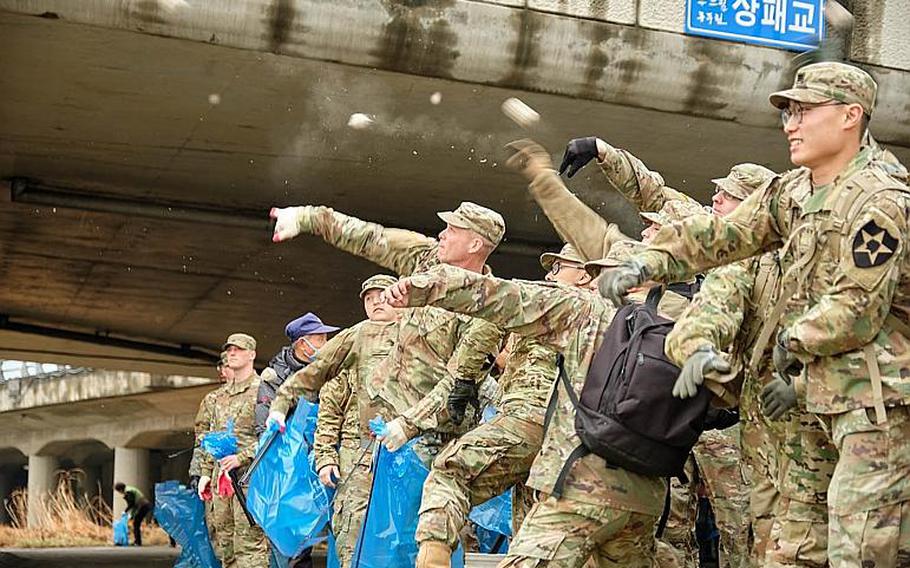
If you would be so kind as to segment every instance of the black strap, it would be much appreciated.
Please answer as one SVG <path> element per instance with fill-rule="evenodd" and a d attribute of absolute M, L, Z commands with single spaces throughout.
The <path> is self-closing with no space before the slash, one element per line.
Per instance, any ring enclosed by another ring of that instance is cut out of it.
<path fill-rule="evenodd" d="M 499 554 L 498 550 L 504 543 L 508 537 L 503 534 L 499 534 L 492 547 L 489 553 L 492 554 Z"/>
<path fill-rule="evenodd" d="M 545 436 L 551 420 L 556 408 L 556 402 L 558 398 L 557 392 L 559 375 L 562 371 L 563 365 L 563 354 L 558 354 L 556 358 L 557 368 L 557 383 L 554 387 L 554 390 L 550 397 L 545 414 L 545 418 L 543 426 L 543 434 Z"/>
<path fill-rule="evenodd" d="M 663 535 L 669 518 L 671 506 L 671 488 L 670 484 L 671 482 L 670 478 L 667 478 L 667 488 L 665 496 L 664 507 L 660 517 L 658 523 L 655 535 L 655 539 L 660 539 Z"/>
<path fill-rule="evenodd" d="M 552 495 L 559 499 L 562 495 L 568 475 L 576 461 L 589 454 L 590 452 L 587 447 L 581 444 L 573 449 L 560 471 L 554 486 Z"/>
<path fill-rule="evenodd" d="M 656 286 L 651 288 L 646 298 L 645 305 L 650 307 L 656 310 L 663 295 L 665 290 L 664 286 Z"/>

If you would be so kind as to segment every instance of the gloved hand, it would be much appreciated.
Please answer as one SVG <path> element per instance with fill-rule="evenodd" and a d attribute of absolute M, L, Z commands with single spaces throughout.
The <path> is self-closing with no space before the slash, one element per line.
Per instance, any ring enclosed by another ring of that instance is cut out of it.
<path fill-rule="evenodd" d="M 455 424 L 460 425 L 464 421 L 466 410 L 469 404 L 474 407 L 476 412 L 479 412 L 479 386 L 473 381 L 458 378 L 455 381 L 454 386 L 447 400 L 447 410 L 451 421 Z"/>
<path fill-rule="evenodd" d="M 299 225 L 297 219 L 299 207 L 289 207 L 287 208 L 272 208 L 269 215 L 271 219 L 275 220 L 272 238 L 273 242 L 279 242 L 291 239 L 300 233 Z"/>
<path fill-rule="evenodd" d="M 334 489 L 340 476 L 338 466 L 333 464 L 324 466 L 319 470 L 318 474 L 321 482 L 326 486 Z"/>
<path fill-rule="evenodd" d="M 278 411 L 269 411 L 265 426 L 268 431 L 276 430 L 280 433 L 284 432 L 286 428 L 286 418 L 284 414 Z"/>
<path fill-rule="evenodd" d="M 563 159 L 559 169 L 559 174 L 567 173 L 567 177 L 571 178 L 590 161 L 598 157 L 599 153 L 596 137 L 590 137 L 578 138 L 570 140 L 565 149 Z"/>
<path fill-rule="evenodd" d="M 386 424 L 386 434 L 377 438 L 389 452 L 394 452 L 401 448 L 409 439 L 405 431 L 403 417 L 399 417 Z"/>
<path fill-rule="evenodd" d="M 198 487 L 200 480 L 200 475 L 190 475 L 188 487 L 195 492 L 198 492 Z"/>
<path fill-rule="evenodd" d="M 514 152 L 506 161 L 506 166 L 516 171 L 526 178 L 528 182 L 534 181 L 538 175 L 547 170 L 554 170 L 551 158 L 547 150 L 532 140 L 528 139 L 521 139 L 509 143 L 505 146 Z"/>
<path fill-rule="evenodd" d="M 787 329 L 783 329 L 778 333 L 777 338 L 773 351 L 773 363 L 777 372 L 784 376 L 793 376 L 797 375 L 801 372 L 803 365 L 789 349 L 789 333 Z"/>
<path fill-rule="evenodd" d="M 207 501 L 212 499 L 211 484 L 211 477 L 204 475 L 199 477 L 199 482 L 197 488 L 197 494 L 202 501 Z"/>
<path fill-rule="evenodd" d="M 625 297 L 630 289 L 637 287 L 649 279 L 648 269 L 633 261 L 628 261 L 615 268 L 608 269 L 599 277 L 598 288 L 602 296 L 608 299 L 618 308 L 627 302 Z"/>
<path fill-rule="evenodd" d="M 730 364 L 711 346 L 700 348 L 687 359 L 671 391 L 674 397 L 682 399 L 696 396 L 699 386 L 703 384 L 706 375 L 711 372 L 725 373 L 730 371 Z"/>
<path fill-rule="evenodd" d="M 763 410 L 765 416 L 772 420 L 779 420 L 791 409 L 795 407 L 797 403 L 797 397 L 794 385 L 780 374 L 774 373 L 774 379 L 763 388 L 761 395 Z"/>

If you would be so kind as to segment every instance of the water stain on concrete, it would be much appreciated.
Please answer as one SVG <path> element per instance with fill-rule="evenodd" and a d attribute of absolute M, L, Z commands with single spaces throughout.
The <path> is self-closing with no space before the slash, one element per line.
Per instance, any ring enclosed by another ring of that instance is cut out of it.
<path fill-rule="evenodd" d="M 383 27 L 380 40 L 370 54 L 376 58 L 377 66 L 383 69 L 414 74 L 451 78 L 454 65 L 460 54 L 457 48 L 458 38 L 447 21 L 458 14 L 451 14 L 449 9 L 456 3 L 452 0 L 403 0 L 394 2 L 386 1 L 382 3 L 390 18 Z"/>

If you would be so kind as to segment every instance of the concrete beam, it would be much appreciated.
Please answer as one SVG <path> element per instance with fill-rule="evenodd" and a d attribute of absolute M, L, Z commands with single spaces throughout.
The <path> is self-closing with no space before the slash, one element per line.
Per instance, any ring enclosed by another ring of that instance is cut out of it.
<path fill-rule="evenodd" d="M 423 3 L 295 0 L 278 4 L 265 0 L 195 2 L 185 8 L 168 13 L 155 2 L 124 2 L 113 0 L 74 3 L 66 0 L 0 0 L 0 8 L 23 14 L 52 14 L 61 20 L 263 52 L 509 88 L 568 96 L 768 127 L 776 126 L 766 96 L 790 82 L 790 52 L 531 10 L 523 7 L 459 0 Z M 881 88 L 874 132 L 884 142 L 910 146 L 910 118 L 904 111 L 910 104 L 910 73 L 884 68 L 875 69 Z M 660 15 L 660 5 L 652 11 Z"/>

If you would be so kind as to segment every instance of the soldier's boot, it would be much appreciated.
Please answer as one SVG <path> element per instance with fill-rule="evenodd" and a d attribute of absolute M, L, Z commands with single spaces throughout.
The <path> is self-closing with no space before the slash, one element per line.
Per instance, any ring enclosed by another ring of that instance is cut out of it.
<path fill-rule="evenodd" d="M 416 561 L 416 568 L 451 568 L 451 557 L 452 551 L 446 543 L 429 540 L 421 543 L 419 549 Z"/>

